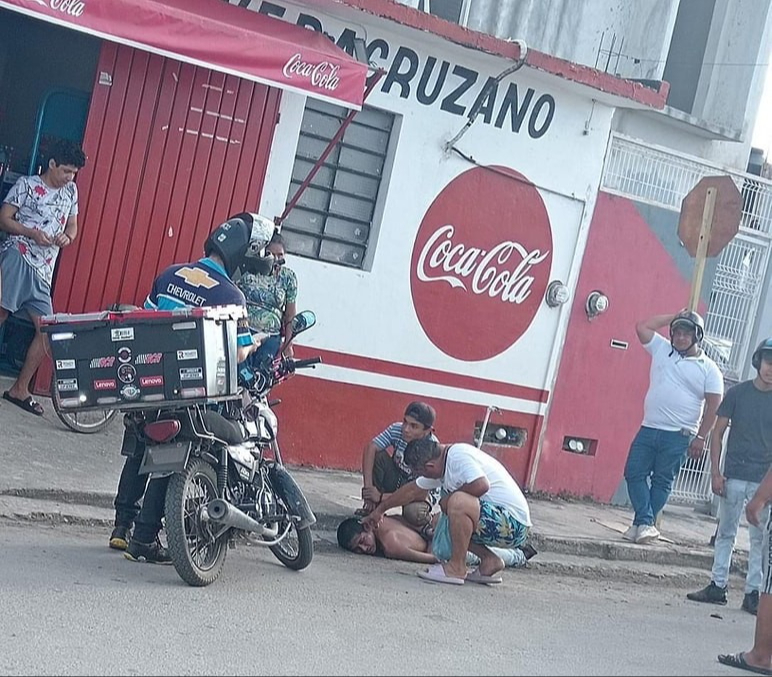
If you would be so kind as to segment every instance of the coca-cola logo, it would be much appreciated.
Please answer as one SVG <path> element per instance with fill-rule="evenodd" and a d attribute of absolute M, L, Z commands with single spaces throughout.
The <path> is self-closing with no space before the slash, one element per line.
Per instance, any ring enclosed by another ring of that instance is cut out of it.
<path fill-rule="evenodd" d="M 85 0 L 32 0 L 37 4 L 55 11 L 72 16 L 79 17 L 82 15 L 85 10 Z"/>
<path fill-rule="evenodd" d="M 427 210 L 416 237 L 411 260 L 411 292 L 418 319 L 428 338 L 444 353 L 463 361 L 477 361 L 491 358 L 513 345 L 529 327 L 542 303 L 550 275 L 552 259 L 552 233 L 546 208 L 539 192 L 523 175 L 506 167 L 476 167 L 461 174 L 445 187 Z"/>
<path fill-rule="evenodd" d="M 308 81 L 315 87 L 332 91 L 336 89 L 340 83 L 339 72 L 339 66 L 329 62 L 325 61 L 314 64 L 303 60 L 301 53 L 296 53 L 287 61 L 283 68 L 283 74 L 289 81 L 298 76 Z"/>

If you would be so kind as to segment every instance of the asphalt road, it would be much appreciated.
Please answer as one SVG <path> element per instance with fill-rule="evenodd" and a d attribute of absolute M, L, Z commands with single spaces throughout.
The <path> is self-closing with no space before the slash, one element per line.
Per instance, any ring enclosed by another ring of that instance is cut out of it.
<path fill-rule="evenodd" d="M 685 601 L 682 591 L 650 585 L 629 586 L 536 574 L 525 570 L 506 571 L 504 584 L 494 588 L 470 584 L 457 587 L 424 583 L 415 576 L 417 565 L 351 555 L 329 546 L 320 546 L 310 567 L 300 574 L 283 568 L 268 550 L 243 545 L 229 552 L 222 578 L 208 588 L 189 588 L 171 567 L 134 564 L 106 547 L 106 531 L 94 528 L 0 521 L 0 675 L 81 674 L 332 675 L 476 674 L 545 675 L 741 675 L 715 662 L 717 653 L 749 648 L 755 620 L 739 610 L 740 590 L 727 607 L 703 606 Z"/>

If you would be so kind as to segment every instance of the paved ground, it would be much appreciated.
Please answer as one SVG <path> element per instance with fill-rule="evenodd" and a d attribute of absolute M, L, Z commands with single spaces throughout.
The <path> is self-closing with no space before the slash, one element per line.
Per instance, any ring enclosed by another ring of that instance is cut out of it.
<path fill-rule="evenodd" d="M 592 675 L 709 675 L 733 677 L 741 673 L 718 664 L 716 654 L 746 650 L 752 641 L 754 619 L 732 603 L 725 607 L 690 603 L 674 588 L 536 575 L 534 570 L 506 570 L 501 586 L 444 586 L 422 582 L 416 575 L 421 565 L 352 555 L 331 547 L 319 547 L 309 568 L 297 573 L 282 567 L 267 549 L 240 545 L 229 551 L 221 577 L 208 588 L 189 588 L 171 567 L 133 564 L 107 547 L 100 529 L 83 525 L 9 524 L 0 520 L 0 548 L 3 563 L 0 602 L 0 674 L 5 675 Z"/>
<path fill-rule="evenodd" d="M 118 417 L 105 432 L 92 435 L 74 433 L 65 428 L 53 411 L 49 400 L 43 399 L 46 415 L 38 419 L 0 399 L 0 516 L 13 519 L 40 519 L 103 524 L 108 525 L 112 519 L 111 504 L 122 465 L 119 453 L 122 425 Z M 590 503 L 559 500 L 535 500 L 530 501 L 534 525 L 531 538 L 540 554 L 532 561 L 534 567 L 574 574 L 613 578 L 633 577 L 684 586 L 704 582 L 712 560 L 712 550 L 708 545 L 715 528 L 715 519 L 687 506 L 666 507 L 663 523 L 663 540 L 656 545 L 640 546 L 622 541 L 620 536 L 631 522 L 631 512 L 623 508 Z M 353 473 L 297 467 L 293 471 L 318 517 L 318 536 L 327 538 L 340 520 L 359 506 L 360 475 Z M 743 526 L 739 534 L 734 573 L 743 574 L 747 558 L 748 529 Z M 0 391 L 5 390 L 12 380 L 0 376 Z"/>

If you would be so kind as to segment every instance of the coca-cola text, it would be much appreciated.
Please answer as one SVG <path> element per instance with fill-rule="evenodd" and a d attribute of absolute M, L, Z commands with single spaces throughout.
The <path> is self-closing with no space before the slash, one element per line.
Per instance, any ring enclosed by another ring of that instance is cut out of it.
<path fill-rule="evenodd" d="M 85 10 L 85 0 L 34 0 L 37 4 L 71 16 L 80 17 Z"/>
<path fill-rule="evenodd" d="M 320 89 L 333 90 L 337 89 L 340 79 L 338 75 L 339 67 L 327 61 L 323 61 L 315 64 L 303 61 L 301 53 L 295 53 L 287 62 L 283 68 L 283 73 L 286 78 L 290 80 L 297 76 L 306 79 L 314 86 Z"/>
<path fill-rule="evenodd" d="M 530 295 L 534 277 L 528 274 L 534 266 L 544 261 L 550 252 L 537 249 L 529 251 L 518 242 L 504 241 L 486 251 L 473 247 L 468 247 L 462 243 L 454 244 L 452 239 L 455 232 L 454 226 L 449 224 L 439 228 L 429 237 L 419 256 L 416 273 L 419 280 L 425 282 L 444 281 L 454 288 L 460 288 L 478 295 L 486 294 L 491 298 L 498 298 L 504 302 L 522 304 Z M 518 256 L 517 265 L 501 270 L 515 252 Z M 450 275 L 435 274 L 436 268 Z M 469 288 L 464 280 L 469 280 Z"/>

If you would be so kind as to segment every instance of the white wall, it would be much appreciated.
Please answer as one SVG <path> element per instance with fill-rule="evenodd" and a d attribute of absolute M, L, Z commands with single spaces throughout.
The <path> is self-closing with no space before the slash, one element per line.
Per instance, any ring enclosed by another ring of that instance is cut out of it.
<path fill-rule="evenodd" d="M 450 75 L 442 95 L 433 105 L 422 105 L 415 99 L 415 86 L 429 56 L 480 74 L 476 84 L 456 102 L 468 110 L 485 80 L 512 65 L 502 60 L 360 13 L 356 30 L 366 33 L 368 44 L 381 39 L 388 48 L 388 57 L 374 54 L 377 64 L 391 70 L 400 47 L 418 56 L 419 70 L 408 91 L 395 84 L 387 94 L 388 75 L 371 95 L 367 104 L 400 115 L 391 171 L 371 271 L 359 271 L 299 257 L 288 257 L 299 278 L 299 308 L 312 307 L 320 318 L 317 328 L 308 335 L 309 346 L 541 389 L 550 387 L 554 374 L 553 352 L 562 341 L 570 304 L 556 310 L 542 302 L 531 326 L 516 344 L 498 356 L 479 362 L 467 362 L 447 356 L 428 339 L 417 318 L 410 293 L 411 255 L 418 228 L 431 202 L 451 180 L 472 167 L 466 160 L 445 153 L 442 146 L 462 128 L 467 118 L 441 110 L 440 101 L 462 81 Z M 536 139 L 523 128 L 516 134 L 506 121 L 500 129 L 479 119 L 457 145 L 483 165 L 503 165 L 521 172 L 539 188 L 550 217 L 553 235 L 553 262 L 549 277 L 575 285 L 598 184 L 611 123 L 612 109 L 561 88 L 562 79 L 524 69 L 502 81 L 492 117 L 510 82 L 516 82 L 521 99 L 529 88 L 533 88 L 532 103 L 545 95 L 554 101 L 554 119 L 544 135 Z M 303 97 L 285 93 L 261 207 L 268 216 L 279 215 L 284 208 L 304 101 Z M 347 25 L 345 20 L 314 12 L 330 35 L 336 38 Z M 508 401 L 499 403 L 508 408 L 543 412 L 543 407 Z M 467 326 L 459 317 L 459 331 L 475 332 L 477 327 Z M 283 18 L 292 20 L 292 6 Z"/>

